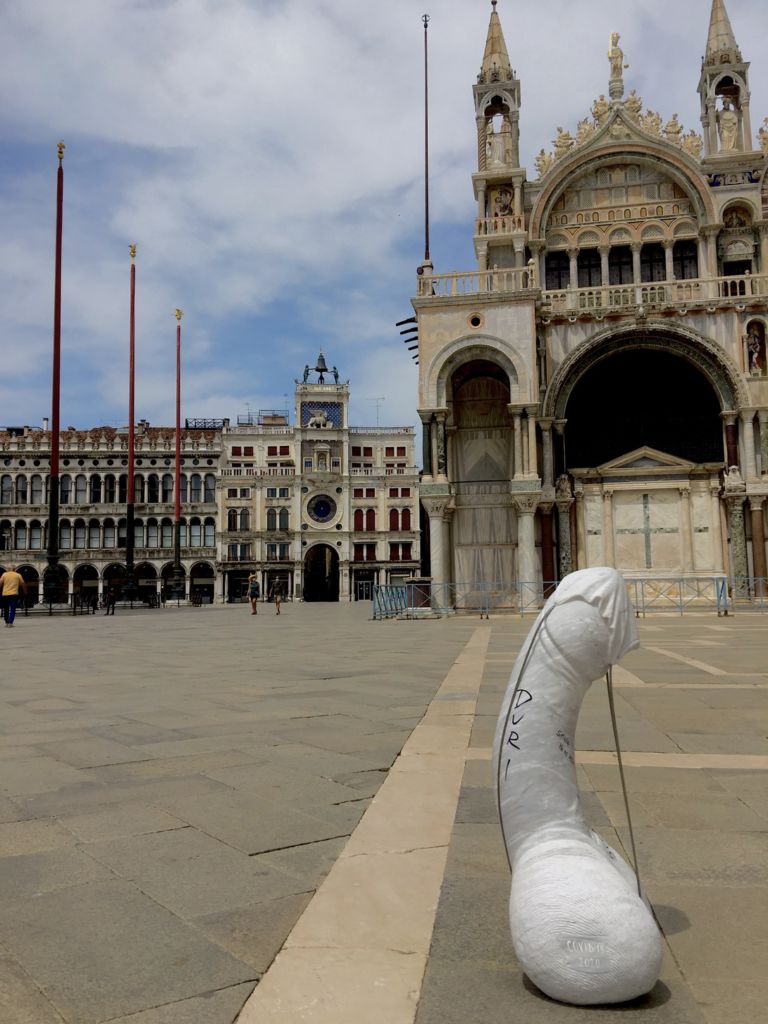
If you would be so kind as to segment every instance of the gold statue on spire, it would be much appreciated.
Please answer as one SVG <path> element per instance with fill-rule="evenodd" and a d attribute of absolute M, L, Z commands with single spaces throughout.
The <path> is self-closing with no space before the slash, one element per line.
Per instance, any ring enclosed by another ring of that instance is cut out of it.
<path fill-rule="evenodd" d="M 66 148 L 63 141 L 59 141 L 57 144 L 58 158 L 60 163 L 63 160 L 65 148 Z"/>
<path fill-rule="evenodd" d="M 136 258 L 137 248 L 135 244 L 130 244 L 129 249 L 130 257 L 132 261 Z"/>
<path fill-rule="evenodd" d="M 180 308 L 176 308 L 175 312 L 175 316 L 178 322 L 180 322 L 183 316 L 183 312 Z"/>

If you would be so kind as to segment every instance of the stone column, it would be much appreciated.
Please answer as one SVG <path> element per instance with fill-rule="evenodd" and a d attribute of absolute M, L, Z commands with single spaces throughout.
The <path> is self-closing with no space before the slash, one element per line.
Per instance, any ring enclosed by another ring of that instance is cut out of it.
<path fill-rule="evenodd" d="M 432 585 L 433 606 L 442 607 L 446 604 L 445 571 L 446 549 L 446 532 L 444 514 L 449 500 L 447 496 L 423 499 L 423 503 L 429 519 L 430 555 L 430 573 Z"/>
<path fill-rule="evenodd" d="M 722 527 L 719 486 L 715 485 L 710 488 L 711 503 L 710 510 L 710 518 L 712 535 L 713 555 L 714 561 L 713 568 L 716 573 L 722 573 L 724 570 L 723 538 Z"/>
<path fill-rule="evenodd" d="M 535 478 L 538 477 L 536 431 L 536 422 L 535 415 L 539 406 L 526 406 L 528 435 L 527 436 L 527 450 L 528 454 L 527 463 L 528 475 Z"/>
<path fill-rule="evenodd" d="M 557 420 L 554 421 L 554 427 L 555 433 L 559 439 L 560 459 L 560 466 L 564 469 L 566 468 L 565 445 L 565 431 L 567 420 L 563 419 Z M 557 468 L 557 460 L 555 463 L 555 468 Z"/>
<path fill-rule="evenodd" d="M 570 261 L 570 275 L 569 286 L 570 290 L 575 290 L 578 286 L 578 261 L 579 248 L 571 248 L 566 251 Z"/>
<path fill-rule="evenodd" d="M 513 417 L 513 443 L 514 455 L 513 478 L 518 479 L 522 478 L 523 472 L 523 459 L 522 432 L 521 415 L 520 410 L 509 407 Z"/>
<path fill-rule="evenodd" d="M 766 552 L 763 510 L 764 496 L 755 496 L 750 498 L 750 508 L 752 540 L 753 566 L 753 575 L 759 582 L 755 584 L 756 596 L 764 597 L 766 593 L 766 578 L 768 571 L 766 564 Z"/>
<path fill-rule="evenodd" d="M 437 480 L 447 480 L 447 447 L 445 422 L 446 416 L 446 410 L 440 410 L 435 413 L 436 433 L 436 458 Z"/>
<path fill-rule="evenodd" d="M 737 423 L 738 413 L 731 410 L 727 410 L 721 413 L 721 417 L 725 424 L 726 450 L 726 463 L 728 469 L 731 466 L 740 466 Z"/>
<path fill-rule="evenodd" d="M 553 506 L 550 502 L 541 505 L 539 509 L 541 525 L 542 559 L 542 578 L 545 585 L 545 595 L 546 598 L 555 588 L 547 585 L 555 582 L 555 572 L 553 542 L 553 531 L 552 512 Z"/>
<path fill-rule="evenodd" d="M 710 276 L 708 270 L 708 248 L 706 239 L 700 235 L 697 239 L 698 271 L 697 278 L 706 278 Z"/>
<path fill-rule="evenodd" d="M 710 227 L 706 232 L 707 252 L 708 276 L 713 277 L 717 277 L 717 235 L 719 229 Z"/>
<path fill-rule="evenodd" d="M 545 488 L 549 488 L 554 486 L 554 471 L 552 441 L 552 433 L 553 419 L 549 418 L 539 419 L 539 423 L 542 433 L 542 456 L 543 460 L 542 475 L 542 483 Z"/>
<path fill-rule="evenodd" d="M 432 413 L 428 410 L 419 410 L 419 414 L 422 424 L 422 449 L 423 471 L 422 480 L 432 480 L 433 472 L 432 449 Z"/>
<path fill-rule="evenodd" d="M 674 239 L 664 239 L 662 243 L 665 253 L 665 277 L 666 281 L 670 282 L 675 280 L 674 271 L 674 256 L 673 252 L 674 246 Z"/>
<path fill-rule="evenodd" d="M 740 97 L 740 103 L 742 118 L 742 148 L 744 152 L 751 152 L 753 148 L 750 107 L 749 95 Z"/>
<path fill-rule="evenodd" d="M 615 567 L 615 549 L 614 526 L 613 503 L 613 491 L 610 489 L 604 489 L 602 494 L 603 504 L 603 546 L 605 562 L 606 566 Z"/>
<path fill-rule="evenodd" d="M 681 506 L 681 544 L 682 548 L 681 555 L 683 573 L 692 573 L 695 569 L 695 556 L 693 542 L 693 536 L 691 494 L 689 487 L 680 487 L 679 491 Z"/>
<path fill-rule="evenodd" d="M 556 489 L 556 502 L 558 514 L 559 556 L 559 575 L 561 580 L 572 571 L 574 562 L 572 550 L 571 517 L 570 511 L 573 500 L 569 478 L 566 473 L 557 478 Z"/>
<path fill-rule="evenodd" d="M 484 185 L 478 186 L 478 220 L 485 221 L 487 216 L 486 205 L 486 190 Z M 484 224 L 483 229 L 477 233 L 484 233 L 485 229 Z"/>
<path fill-rule="evenodd" d="M 759 224 L 760 250 L 761 257 L 760 260 L 760 272 L 762 276 L 768 274 L 768 224 L 764 221 Z"/>
<path fill-rule="evenodd" d="M 601 282 L 603 287 L 608 287 L 610 283 L 609 257 L 610 246 L 599 246 L 598 249 L 601 259 Z"/>
<path fill-rule="evenodd" d="M 759 410 L 758 414 L 760 438 L 761 474 L 763 476 L 768 475 L 768 410 Z"/>
<path fill-rule="evenodd" d="M 641 255 L 642 243 L 638 242 L 631 242 L 630 247 L 632 253 L 633 271 L 633 283 L 637 285 L 641 284 Z"/>
<path fill-rule="evenodd" d="M 754 423 L 755 409 L 743 409 L 740 414 L 741 430 L 744 454 L 744 475 L 747 480 L 754 479 L 757 475 L 754 438 Z"/>
<path fill-rule="evenodd" d="M 744 516 L 745 486 L 742 482 L 740 486 L 730 487 L 726 483 L 725 496 L 728 514 L 728 528 L 730 544 L 730 561 L 729 574 L 733 582 L 734 595 L 738 597 L 748 597 L 748 566 Z"/>
<path fill-rule="evenodd" d="M 583 488 L 578 482 L 575 489 L 576 521 L 576 531 L 577 533 L 575 551 L 575 557 L 573 561 L 574 566 L 578 568 L 587 567 L 587 545 L 586 522 L 586 515 Z"/>
<path fill-rule="evenodd" d="M 487 123 L 484 115 L 480 115 L 476 117 L 477 129 L 478 159 L 478 168 L 480 172 L 485 172 L 487 165 L 486 139 L 487 137 Z"/>
<path fill-rule="evenodd" d="M 519 583 L 532 584 L 538 581 L 538 571 L 536 559 L 534 517 L 540 494 L 513 495 L 513 505 L 517 514 L 518 552 L 517 578 Z M 526 593 L 529 599 L 532 593 L 527 589 Z"/>

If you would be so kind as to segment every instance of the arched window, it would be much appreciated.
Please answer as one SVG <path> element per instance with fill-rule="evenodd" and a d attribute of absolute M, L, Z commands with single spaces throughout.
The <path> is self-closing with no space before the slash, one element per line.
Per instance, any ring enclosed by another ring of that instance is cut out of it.
<path fill-rule="evenodd" d="M 106 519 L 104 522 L 103 535 L 103 548 L 114 548 L 116 545 L 116 530 L 114 520 L 110 519 Z"/>
<path fill-rule="evenodd" d="M 87 477 L 83 474 L 78 474 L 75 479 L 75 491 L 74 500 L 75 504 L 85 504 L 87 500 Z"/>
<path fill-rule="evenodd" d="M 580 288 L 585 287 L 599 287 L 602 283 L 602 268 L 600 253 L 595 249 L 591 249 L 587 248 L 580 251 L 577 258 L 578 278 L 578 285 Z"/>
<path fill-rule="evenodd" d="M 145 480 L 143 474 L 134 474 L 134 497 L 136 502 L 141 503 L 145 503 Z M 105 490 L 106 488 L 106 480 L 105 482 Z"/>
<path fill-rule="evenodd" d="M 108 473 L 104 478 L 104 503 L 114 503 L 116 499 L 116 483 L 114 475 Z"/>
<path fill-rule="evenodd" d="M 180 536 L 180 547 L 186 547 L 189 545 L 188 536 L 188 527 L 186 519 L 181 519 L 179 524 Z"/>
<path fill-rule="evenodd" d="M 411 531 L 411 512 L 409 508 L 404 508 L 401 512 L 401 531 Z"/>
<path fill-rule="evenodd" d="M 566 252 L 560 251 L 555 251 L 547 254 L 545 262 L 546 284 L 546 289 L 566 289 L 570 287 L 570 262 Z"/>
<path fill-rule="evenodd" d="M 609 258 L 609 281 L 611 285 L 624 285 L 633 283 L 633 259 L 631 250 L 629 246 L 615 246 L 610 249 Z"/>
<path fill-rule="evenodd" d="M 191 547 L 200 547 L 202 544 L 202 524 L 200 518 L 194 517 L 190 523 L 190 540 L 189 542 Z"/>
<path fill-rule="evenodd" d="M 14 494 L 13 480 L 10 474 L 4 474 L 0 480 L 0 503 L 5 504 L 13 504 Z"/>
<path fill-rule="evenodd" d="M 367 509 L 365 515 L 365 528 L 367 532 L 374 532 L 376 529 L 376 514 L 374 509 Z"/>
<path fill-rule="evenodd" d="M 173 523 L 170 519 L 166 518 L 161 521 L 161 546 L 164 548 L 168 548 L 172 547 L 174 542 L 173 535 Z"/>
<path fill-rule="evenodd" d="M 77 549 L 81 549 L 86 547 L 86 526 L 85 521 L 81 519 L 77 519 L 74 524 L 74 547 Z"/>
<path fill-rule="evenodd" d="M 214 547 L 216 542 L 215 537 L 215 520 L 211 518 L 206 518 L 204 525 L 204 546 L 209 547 Z"/>
<path fill-rule="evenodd" d="M 59 484 L 60 488 L 60 504 L 69 504 L 72 500 L 72 478 L 68 473 L 61 476 Z"/>
<path fill-rule="evenodd" d="M 64 519 L 60 521 L 59 534 L 59 545 L 61 550 L 69 550 L 72 546 L 72 540 L 71 525 L 69 519 Z"/>
<path fill-rule="evenodd" d="M 0 550 L 5 551 L 11 550 L 14 546 L 13 527 L 10 520 L 3 520 L 0 524 Z"/>
<path fill-rule="evenodd" d="M 118 489 L 117 504 L 124 504 L 127 500 L 127 474 L 120 474 L 118 482 Z"/>
<path fill-rule="evenodd" d="M 190 495 L 189 499 L 191 503 L 198 503 L 201 501 L 202 489 L 202 482 L 200 474 L 196 473 L 193 473 L 190 480 Z"/>
<path fill-rule="evenodd" d="M 278 515 L 278 528 L 282 531 L 289 531 L 289 511 L 285 508 L 280 508 Z"/>
<path fill-rule="evenodd" d="M 354 511 L 353 524 L 354 530 L 361 533 L 364 529 L 364 514 L 363 510 L 358 508 Z"/>
<path fill-rule="evenodd" d="M 118 520 L 117 527 L 117 544 L 118 548 L 125 548 L 127 545 L 127 521 L 124 517 Z"/>
<path fill-rule="evenodd" d="M 22 474 L 16 477 L 16 504 L 26 504 L 28 495 L 28 484 L 27 477 Z"/>
<path fill-rule="evenodd" d="M 240 511 L 239 518 L 239 528 L 241 531 L 245 531 L 249 530 L 250 526 L 250 517 L 248 509 L 244 509 Z"/>
<path fill-rule="evenodd" d="M 89 500 L 91 504 L 96 504 L 101 503 L 102 493 L 102 477 L 98 474 L 93 474 L 90 478 L 90 495 Z"/>
<path fill-rule="evenodd" d="M 27 527 L 25 521 L 17 521 L 15 528 L 15 547 L 18 549 L 25 549 L 27 546 Z"/>
<path fill-rule="evenodd" d="M 156 519 L 150 519 L 147 521 L 146 538 L 146 546 L 149 548 L 157 548 L 159 545 L 159 534 L 158 523 Z"/>
<path fill-rule="evenodd" d="M 181 503 L 187 503 L 188 499 L 188 479 L 186 474 L 181 474 L 180 479 L 180 495 Z"/>
<path fill-rule="evenodd" d="M 664 281 L 666 277 L 666 258 L 664 248 L 659 242 L 643 244 L 641 251 L 641 279 L 642 283 Z"/>
<path fill-rule="evenodd" d="M 269 508 L 267 511 L 267 531 L 275 531 L 277 528 L 277 510 L 273 508 Z"/>
<path fill-rule="evenodd" d="M 43 476 L 36 474 L 31 477 L 30 500 L 30 504 L 42 504 L 44 499 Z"/>
<path fill-rule="evenodd" d="M 162 502 L 172 502 L 174 499 L 174 482 L 172 474 L 167 473 L 162 476 Z"/>
<path fill-rule="evenodd" d="M 203 500 L 207 503 L 213 503 L 216 499 L 216 479 L 214 474 L 209 473 L 205 475 L 204 482 L 204 493 Z"/>
<path fill-rule="evenodd" d="M 134 521 L 134 547 L 144 547 L 144 524 L 143 520 L 139 519 Z"/>
<path fill-rule="evenodd" d="M 233 509 L 229 509 L 227 515 L 227 527 L 228 531 L 236 531 L 238 527 L 238 514 L 237 510 Z"/>
<path fill-rule="evenodd" d="M 99 521 L 95 519 L 91 519 L 89 523 L 88 534 L 88 547 L 92 549 L 100 548 L 100 526 Z"/>
<path fill-rule="evenodd" d="M 30 525 L 29 548 L 37 550 L 42 549 L 43 543 L 43 531 L 41 523 L 37 520 L 33 520 Z"/>
<path fill-rule="evenodd" d="M 155 473 L 148 475 L 146 489 L 146 500 L 148 504 L 158 503 L 160 499 L 160 493 L 159 478 Z"/>
<path fill-rule="evenodd" d="M 698 268 L 698 248 L 696 242 L 691 239 L 675 241 L 673 249 L 673 264 L 675 280 L 688 280 L 697 278 L 699 273 Z"/>
<path fill-rule="evenodd" d="M 399 510 L 393 507 L 389 512 L 389 530 L 393 532 L 399 532 L 400 523 L 399 522 Z"/>

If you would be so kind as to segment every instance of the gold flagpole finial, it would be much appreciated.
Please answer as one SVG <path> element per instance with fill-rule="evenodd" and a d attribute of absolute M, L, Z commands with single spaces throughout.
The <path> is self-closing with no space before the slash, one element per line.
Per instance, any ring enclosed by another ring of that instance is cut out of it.
<path fill-rule="evenodd" d="M 175 315 L 178 322 L 180 322 L 183 316 L 183 312 L 181 309 L 177 308 L 175 311 Z"/>
<path fill-rule="evenodd" d="M 136 258 L 137 248 L 135 244 L 130 244 L 129 249 L 130 257 L 132 261 Z"/>
<path fill-rule="evenodd" d="M 63 160 L 65 148 L 66 148 L 64 143 L 65 142 L 61 141 L 57 143 L 58 157 L 60 163 Z"/>

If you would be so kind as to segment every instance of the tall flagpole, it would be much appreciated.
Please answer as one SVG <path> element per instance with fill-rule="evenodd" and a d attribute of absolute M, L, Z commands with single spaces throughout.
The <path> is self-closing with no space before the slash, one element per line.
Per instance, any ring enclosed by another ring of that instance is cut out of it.
<path fill-rule="evenodd" d="M 52 603 L 59 596 L 58 592 L 61 579 L 61 569 L 59 565 L 59 513 L 60 395 L 61 335 L 61 285 L 63 218 L 63 190 L 64 186 L 63 161 L 65 145 L 60 141 L 57 145 L 58 156 L 56 222 L 53 345 L 52 384 L 51 445 L 49 477 L 49 499 L 47 563 L 43 580 L 44 601 L 49 604 L 49 610 L 52 615 Z"/>
<path fill-rule="evenodd" d="M 184 596 L 184 580 L 181 562 L 181 389 L 181 322 L 183 315 L 183 310 L 176 308 L 175 313 L 177 322 L 176 337 L 176 418 L 175 441 L 175 514 L 173 584 L 173 597 L 179 602 Z"/>
<path fill-rule="evenodd" d="M 422 18 L 424 26 L 424 133 L 425 154 L 424 158 L 425 166 L 424 174 L 425 184 L 425 243 L 424 264 L 431 264 L 430 249 L 429 189 L 429 125 L 428 114 L 429 110 L 428 97 L 428 27 L 430 20 L 429 14 L 424 14 Z"/>
<path fill-rule="evenodd" d="M 129 344 L 129 384 L 128 407 L 128 468 L 126 517 L 127 521 L 126 552 L 126 597 L 132 604 L 136 595 L 136 587 L 134 557 L 135 549 L 135 367 L 135 297 L 136 275 L 135 259 L 137 247 L 132 243 L 129 247 L 130 259 Z"/>

